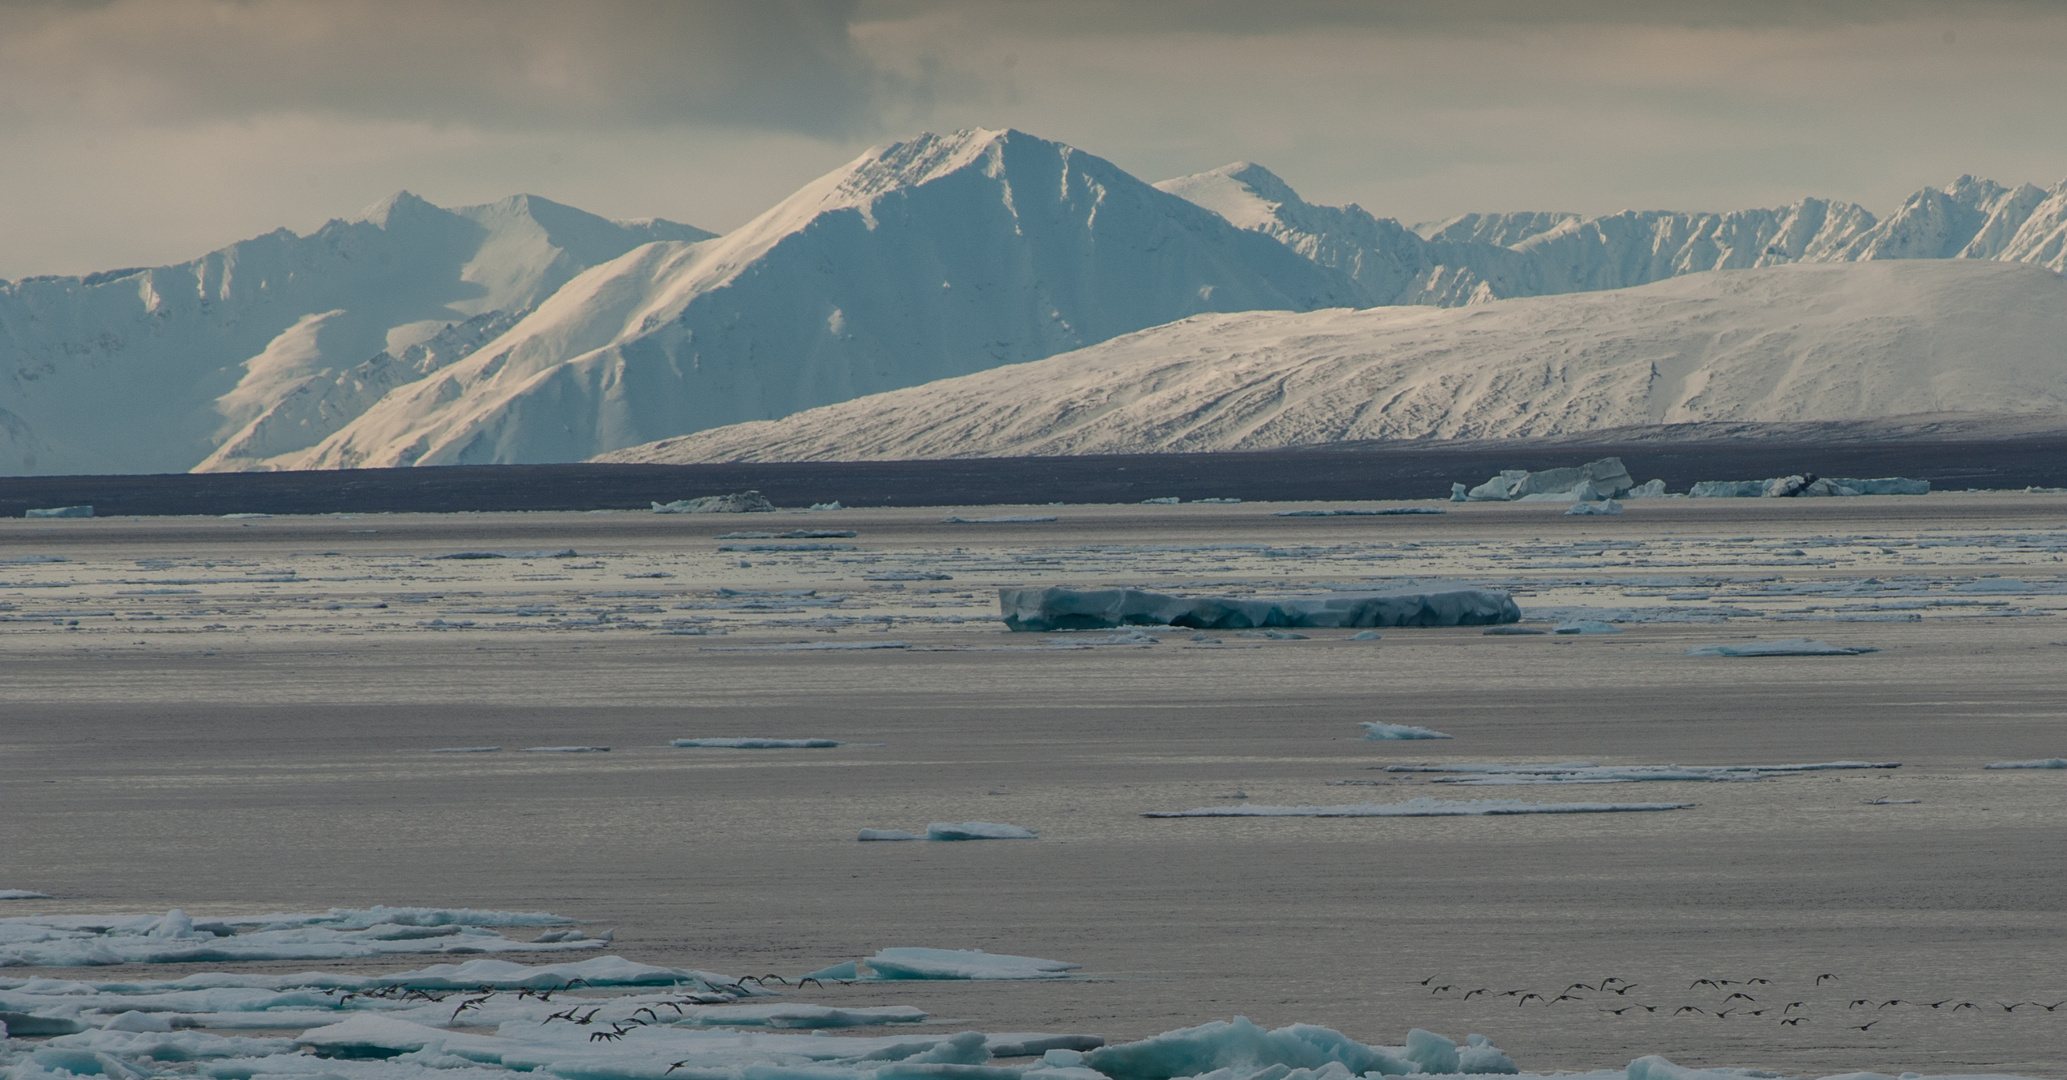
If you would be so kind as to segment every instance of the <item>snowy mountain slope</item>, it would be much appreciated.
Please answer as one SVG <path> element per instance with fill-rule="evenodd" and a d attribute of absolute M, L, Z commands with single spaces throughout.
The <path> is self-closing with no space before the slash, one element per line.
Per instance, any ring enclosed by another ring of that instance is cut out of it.
<path fill-rule="evenodd" d="M 1057 357 L 827 407 L 772 422 L 738 425 L 605 455 L 612 461 L 826 460 L 1258 449 L 1342 440 L 1554 436 L 1614 427 L 1700 421 L 1835 421 L 1940 413 L 2067 413 L 2067 278 L 2036 266 L 1981 260 L 1887 261 L 1698 273 L 1637 288 L 1495 302 L 1460 309 L 1410 308 L 1200 316 Z"/>
<path fill-rule="evenodd" d="M 1313 308 L 1355 302 L 1358 293 L 1341 275 L 1080 151 L 1013 131 L 973 131 L 924 136 L 868 152 L 718 241 L 642 249 L 585 273 L 496 341 L 460 362 L 397 390 L 313 449 L 275 464 L 311 468 L 576 460 L 617 447 L 747 419 L 772 417 L 857 396 L 1039 358 L 1201 312 Z"/>
<path fill-rule="evenodd" d="M 1422 304 L 1450 306 L 1496 299 L 1628 287 L 1693 272 L 1825 260 L 1864 237 L 1875 224 L 1872 214 L 1850 204 L 1807 199 L 1788 207 L 1717 214 L 1626 212 L 1594 218 L 1552 213 L 1468 215 L 1427 228 L 1426 236 L 1352 205 L 1339 208 L 1308 204 L 1280 179 L 1258 165 L 1240 163 L 1162 183 L 1158 186 L 1220 213 L 1239 226 L 1272 236 L 1310 258 L 1350 274 L 1362 288 L 1365 305 Z"/>
<path fill-rule="evenodd" d="M 351 221 L 334 220 L 305 237 L 281 229 L 179 265 L 0 283 L 0 413 L 0 475 L 39 472 L 150 472 L 188 469 L 258 424 L 270 432 L 256 446 L 274 453 L 328 434 L 318 423 L 264 423 L 269 413 L 315 380 L 330 378 L 387 350 L 402 351 L 472 317 L 529 309 L 588 266 L 655 239 L 701 239 L 707 232 L 668 222 L 616 223 L 536 197 L 522 196 L 483 206 L 443 210 L 404 192 Z"/>

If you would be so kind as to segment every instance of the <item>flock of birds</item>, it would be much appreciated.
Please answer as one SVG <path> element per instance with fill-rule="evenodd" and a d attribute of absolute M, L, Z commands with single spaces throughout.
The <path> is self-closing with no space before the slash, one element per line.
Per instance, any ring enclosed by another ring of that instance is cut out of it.
<path fill-rule="evenodd" d="M 1612 975 L 1594 983 L 1574 982 L 1554 996 L 1524 988 L 1497 991 L 1485 986 L 1463 991 L 1460 1000 L 1514 998 L 1517 1008 L 1536 1000 L 1548 1008 L 1564 1002 L 1595 1003 L 1596 1011 L 1620 1017 L 1626 1014 L 1711 1017 L 1726 1020 L 1736 1017 L 1771 1019 L 1780 1025 L 1794 1027 L 1811 1022 L 1808 1000 L 1780 1001 L 1789 995 L 1775 991 L 1772 980 L 1760 978 L 1741 980 L 1702 978 L 1689 983 L 1688 992 L 1705 987 L 1728 996 L 1706 1008 L 1695 1004 L 1683 1004 L 1675 1008 L 1643 1003 L 1628 996 L 1641 985 Z M 1947 997 L 1938 1001 L 1856 998 L 1847 1002 L 1845 1027 L 1863 1032 L 1871 1030 L 1885 1018 L 1875 1015 L 1861 1024 L 1849 1021 L 1892 1007 L 1904 1006 L 1956 1013 L 1965 1009 L 1983 1013 L 1989 1005 L 2011 1014 L 2025 1007 L 2051 1013 L 2067 1005 L 2067 999 L 2048 1004 L 2035 1001 L 1973 1001 Z M 1438 997 L 1459 991 L 1459 985 L 1439 982 L 1440 975 L 1422 980 L 1417 984 Z M 1816 976 L 1815 987 L 1842 981 L 1832 972 Z M 1603 999 L 1581 996 L 1573 991 L 1615 995 L 1611 1004 L 1599 1004 Z M 1763 1000 L 1752 992 L 1754 988 L 1769 996 Z"/>

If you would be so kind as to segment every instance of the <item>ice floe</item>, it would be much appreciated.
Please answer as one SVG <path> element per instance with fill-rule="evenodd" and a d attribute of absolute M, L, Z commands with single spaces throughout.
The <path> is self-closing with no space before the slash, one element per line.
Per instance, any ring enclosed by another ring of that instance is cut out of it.
<path fill-rule="evenodd" d="M 1612 499 L 1630 492 L 1636 484 L 1619 458 L 1608 457 L 1580 466 L 1537 471 L 1507 470 L 1479 485 L 1459 493 L 1453 484 L 1452 501 L 1527 501 L 1594 502 Z"/>
<path fill-rule="evenodd" d="M 651 507 L 653 513 L 678 514 L 771 512 L 778 509 L 756 489 L 743 492 L 672 501 L 668 503 L 652 502 Z"/>
<path fill-rule="evenodd" d="M 1364 508 L 1336 508 L 1314 509 L 1274 512 L 1272 516 L 1281 517 L 1332 517 L 1355 516 L 1381 516 L 1443 514 L 1447 511 L 1438 507 L 1413 506 L 1407 507 Z"/>
<path fill-rule="evenodd" d="M 0 900 L 48 899 L 52 898 L 50 894 L 28 890 L 6 889 L 0 889 Z"/>
<path fill-rule="evenodd" d="M 1846 497 L 1868 495 L 1921 495 L 1930 493 L 1929 481 L 1895 477 L 1867 479 L 1817 477 L 1810 472 L 1762 480 L 1697 482 L 1689 489 L 1689 496 L 1697 498 L 1736 497 Z"/>
<path fill-rule="evenodd" d="M 1261 627 L 1318 627 L 1322 628 L 1483 625 L 1518 621 L 1521 612 L 1509 594 L 1499 590 L 1457 585 L 1386 592 L 1338 593 L 1307 597 L 1253 598 L 1226 596 L 1187 597 L 1132 589 L 1004 588 L 999 591 L 1001 613 L 1008 630 L 1021 631 L 1110 628 L 1126 625 L 1169 625 L 1201 630 Z"/>
<path fill-rule="evenodd" d="M 927 826 L 926 839 L 936 841 L 955 841 L 1009 839 L 1038 839 L 1038 833 L 1034 830 L 1014 825 L 975 821 L 955 823 L 932 823 Z"/>
<path fill-rule="evenodd" d="M 1364 739 L 1377 741 L 1451 739 L 1453 736 L 1423 727 L 1377 722 L 1362 722 L 1360 726 L 1365 730 Z"/>
<path fill-rule="evenodd" d="M 2005 761 L 1988 764 L 1984 768 L 1990 770 L 2045 769 L 2067 769 L 2067 758 L 2050 758 L 2044 759 L 2017 761 Z"/>
<path fill-rule="evenodd" d="M 1756 641 L 1698 646 L 1688 650 L 1685 655 L 1695 657 L 1766 657 L 1859 655 L 1880 651 L 1872 647 L 1834 645 L 1810 638 L 1793 638 L 1771 641 Z"/>
<path fill-rule="evenodd" d="M 1576 502 L 1563 513 L 1567 516 L 1606 515 L 1620 515 L 1624 513 L 1624 506 L 1619 502 L 1611 499 L 1598 503 Z"/>
<path fill-rule="evenodd" d="M 1553 628 L 1552 633 L 1560 635 L 1601 634 L 1613 634 L 1621 632 L 1619 628 L 1608 622 L 1598 620 L 1580 619 L 1560 622 Z"/>
<path fill-rule="evenodd" d="M 1839 761 L 1805 764 L 1696 766 L 1668 765 L 1601 766 L 1590 762 L 1568 762 L 1545 764 L 1456 763 L 1384 766 L 1386 772 L 1440 774 L 1433 782 L 1477 786 L 1497 786 L 1616 783 L 1656 781 L 1723 782 L 1754 782 L 1781 775 L 1826 771 L 1887 770 L 1901 767 L 1899 762 Z"/>
<path fill-rule="evenodd" d="M 1224 807 L 1209 807 L 1180 811 L 1146 811 L 1141 816 L 1151 818 L 1240 817 L 1442 817 L 1577 813 L 1638 812 L 1684 809 L 1696 805 L 1691 803 L 1602 803 L 1598 802 L 1542 803 L 1519 800 L 1473 800 L 1457 801 L 1418 797 L 1400 803 L 1376 804 L 1367 803 L 1330 806 L 1275 806 L 1248 804 Z"/>
<path fill-rule="evenodd" d="M 674 748 L 770 749 L 809 748 L 833 748 L 847 745 L 842 741 L 820 738 L 788 739 L 784 738 L 737 737 L 677 738 L 669 744 Z"/>
<path fill-rule="evenodd" d="M 956 950 L 916 947 L 883 948 L 863 962 L 875 978 L 883 980 L 941 979 L 956 980 L 1014 980 L 1062 977 L 1082 966 L 1070 962 L 1004 954 L 987 953 L 981 950 Z"/>
<path fill-rule="evenodd" d="M 25 518 L 94 518 L 94 508 L 88 504 L 71 506 L 47 508 L 29 508 L 24 513 Z"/>
<path fill-rule="evenodd" d="M 1011 524 L 1055 522 L 1060 519 L 1055 515 L 1010 515 L 972 518 L 952 515 L 940 520 L 942 524 Z"/>
<path fill-rule="evenodd" d="M 474 550 L 453 552 L 429 557 L 434 560 L 454 560 L 467 561 L 478 560 L 511 559 L 521 560 L 532 559 L 577 558 L 577 552 L 571 548 L 551 550 L 509 551 Z"/>
<path fill-rule="evenodd" d="M 518 913 L 421 908 L 334 909 L 327 914 L 284 914 L 196 920 L 177 908 L 162 915 L 72 916 L 33 916 L 0 918 L 0 966 L 70 967 L 134 963 L 184 963 L 367 958 L 398 954 L 543 952 L 598 949 L 604 942 L 585 938 L 524 942 L 502 936 L 493 927 L 568 925 L 572 920 L 542 913 Z"/>
<path fill-rule="evenodd" d="M 612 748 L 608 746 L 593 746 L 572 745 L 568 746 L 544 746 L 525 748 L 518 752 L 529 753 L 597 753 L 610 752 Z"/>
<path fill-rule="evenodd" d="M 924 839 L 922 836 L 902 830 L 865 828 L 860 830 L 857 839 L 863 842 L 880 842 L 913 841 Z"/>

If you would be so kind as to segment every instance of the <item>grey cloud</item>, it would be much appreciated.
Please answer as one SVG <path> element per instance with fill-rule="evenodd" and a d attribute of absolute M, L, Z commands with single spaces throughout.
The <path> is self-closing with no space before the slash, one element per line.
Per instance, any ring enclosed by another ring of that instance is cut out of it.
<path fill-rule="evenodd" d="M 579 123 L 744 127 L 839 137 L 870 133 L 878 115 L 924 96 L 923 77 L 883 70 L 865 55 L 850 33 L 856 5 L 849 0 L 182 0 L 0 1 L 0 111 L 33 121 L 80 115 L 105 121 L 229 118 L 295 111 L 466 125 L 542 127 Z"/>

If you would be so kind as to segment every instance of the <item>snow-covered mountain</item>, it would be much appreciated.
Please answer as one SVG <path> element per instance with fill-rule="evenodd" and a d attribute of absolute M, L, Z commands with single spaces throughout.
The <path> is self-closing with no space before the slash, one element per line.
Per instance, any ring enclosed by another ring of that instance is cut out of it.
<path fill-rule="evenodd" d="M 1940 259 L 1802 265 L 1693 274 L 1641 287 L 1502 301 L 1461 308 L 1410 307 L 1200 316 L 1057 357 L 825 407 L 771 422 L 738 425 L 605 455 L 602 460 L 660 462 L 879 459 L 1262 449 L 1343 440 L 1554 436 L 1624 426 L 1706 421 L 1839 421 L 1925 414 L 2067 414 L 2067 278 L 2039 266 L 1999 261 Z"/>
<path fill-rule="evenodd" d="M 648 242 L 705 239 L 704 231 L 666 221 L 614 222 L 531 195 L 447 211 L 404 191 L 350 221 L 335 220 L 304 237 L 282 229 L 179 265 L 0 283 L 0 474 L 181 471 L 203 462 L 227 468 L 312 445 L 393 386 L 417 379 L 461 354 L 467 340 L 506 325 L 586 269 Z"/>
<path fill-rule="evenodd" d="M 1202 312 L 1319 308 L 1358 300 L 1342 276 L 1186 200 L 1164 193 L 1095 156 L 1015 131 L 973 130 L 921 137 L 872 151 L 813 183 L 722 240 L 644 248 L 590 270 L 473 356 L 395 392 L 313 448 L 275 464 L 311 468 L 577 460 L 622 446 L 745 420 L 770 418 L 858 396 L 1040 358 Z"/>

